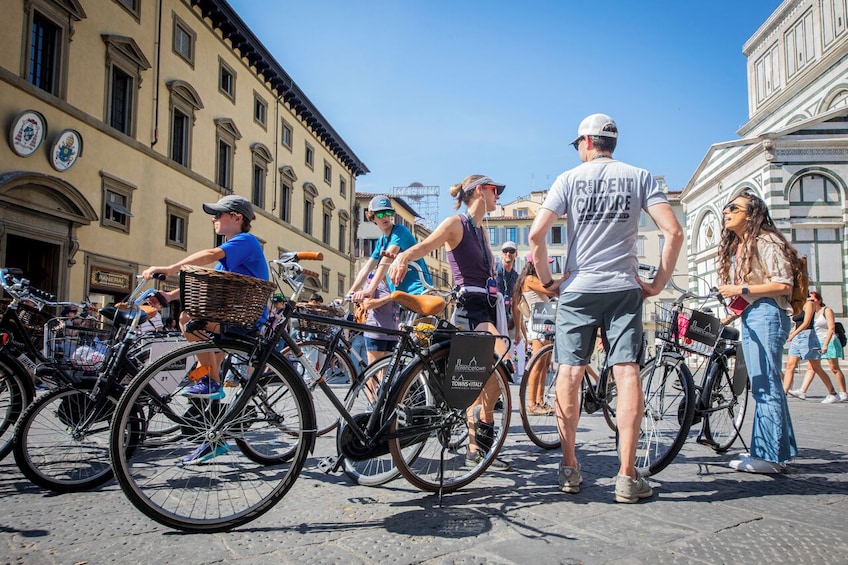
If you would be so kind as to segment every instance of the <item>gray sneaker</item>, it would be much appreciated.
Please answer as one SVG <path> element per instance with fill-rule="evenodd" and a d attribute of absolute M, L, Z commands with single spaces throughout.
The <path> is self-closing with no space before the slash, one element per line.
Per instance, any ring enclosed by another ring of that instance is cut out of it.
<path fill-rule="evenodd" d="M 616 502 L 625 503 L 634 503 L 641 499 L 652 496 L 652 489 L 645 478 L 637 474 L 637 479 L 633 480 L 628 476 L 619 474 L 616 478 L 615 495 Z"/>
<path fill-rule="evenodd" d="M 583 480 L 578 468 L 559 465 L 558 479 L 559 487 L 562 492 L 569 493 L 580 493 L 580 486 Z"/>

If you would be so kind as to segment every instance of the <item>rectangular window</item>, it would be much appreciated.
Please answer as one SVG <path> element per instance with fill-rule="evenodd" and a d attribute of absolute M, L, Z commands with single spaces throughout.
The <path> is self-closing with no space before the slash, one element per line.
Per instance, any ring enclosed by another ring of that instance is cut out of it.
<path fill-rule="evenodd" d="M 312 201 L 308 199 L 304 201 L 304 209 L 303 228 L 305 233 L 311 235 L 312 233 L 312 225 L 313 207 L 314 205 Z"/>
<path fill-rule="evenodd" d="M 119 4 L 120 4 L 135 16 L 139 16 L 139 0 L 117 0 Z"/>
<path fill-rule="evenodd" d="M 305 145 L 305 163 L 309 168 L 314 170 L 314 151 L 311 145 L 307 143 Z"/>
<path fill-rule="evenodd" d="M 565 240 L 563 226 L 553 226 L 551 233 L 551 243 L 558 245 L 564 244 Z"/>
<path fill-rule="evenodd" d="M 505 241 L 518 242 L 518 233 L 516 227 L 505 227 Z"/>
<path fill-rule="evenodd" d="M 527 208 L 520 208 L 516 209 L 516 216 L 519 217 L 528 217 L 529 215 L 529 209 Z"/>
<path fill-rule="evenodd" d="M 835 38 L 842 34 L 846 28 L 845 11 L 846 9 L 844 0 L 823 0 L 822 5 L 822 20 L 823 40 L 824 46 L 829 46 Z"/>
<path fill-rule="evenodd" d="M 291 126 L 284 121 L 283 120 L 281 130 L 281 144 L 290 150 L 292 149 L 293 135 L 293 131 Z"/>
<path fill-rule="evenodd" d="M 347 291 L 346 283 L 346 279 L 344 275 L 340 274 L 338 276 L 338 281 L 337 296 L 343 297 Z"/>
<path fill-rule="evenodd" d="M 280 219 L 290 224 L 291 218 L 291 207 L 292 189 L 289 185 L 283 184 L 281 189 L 280 202 Z"/>
<path fill-rule="evenodd" d="M 322 281 L 321 279 L 322 287 L 322 292 L 329 292 L 330 276 L 330 269 L 322 267 Z"/>
<path fill-rule="evenodd" d="M 330 214 L 325 212 L 323 215 L 323 226 L 322 239 L 323 243 L 330 245 L 331 229 L 331 218 Z"/>
<path fill-rule="evenodd" d="M 812 10 L 808 10 L 788 31 L 785 36 L 787 77 L 791 77 L 804 68 L 810 62 L 815 59 L 815 51 Z"/>
<path fill-rule="evenodd" d="M 252 203 L 259 208 L 264 208 L 265 198 L 265 181 L 266 173 L 265 169 L 255 164 L 253 167 L 252 190 Z"/>
<path fill-rule="evenodd" d="M 129 217 L 131 215 L 128 209 L 127 197 L 112 191 L 107 190 L 104 215 L 104 220 L 109 223 L 114 224 L 123 228 L 127 227 Z"/>
<path fill-rule="evenodd" d="M 645 257 L 645 237 L 639 237 L 636 242 L 636 253 L 638 257 Z"/>
<path fill-rule="evenodd" d="M 217 184 L 221 187 L 228 190 L 231 188 L 230 184 L 232 165 L 232 147 L 223 140 L 219 140 L 218 145 Z"/>
<path fill-rule="evenodd" d="M 61 29 L 50 20 L 39 13 L 35 12 L 33 18 L 31 34 L 29 65 L 29 82 L 41 89 L 55 95 L 59 96 L 59 77 L 60 45 Z"/>
<path fill-rule="evenodd" d="M 181 165 L 188 166 L 189 124 L 189 118 L 187 115 L 175 108 L 173 111 L 172 122 L 171 145 L 171 159 Z"/>
<path fill-rule="evenodd" d="M 268 127 L 267 126 L 267 102 L 254 92 L 254 121 L 260 125 L 264 128 Z"/>
<path fill-rule="evenodd" d="M 346 197 L 346 180 L 343 176 L 339 176 L 339 188 L 340 194 L 342 197 Z"/>
<path fill-rule="evenodd" d="M 329 185 L 331 185 L 332 173 L 332 167 L 325 159 L 324 164 L 324 182 Z"/>
<path fill-rule="evenodd" d="M 489 240 L 492 245 L 497 245 L 499 242 L 497 236 L 497 228 L 490 227 L 489 229 L 488 227 L 488 232 Z"/>
<path fill-rule="evenodd" d="M 235 85 L 236 75 L 234 70 L 221 60 L 219 58 L 219 90 L 229 98 L 235 102 Z"/>
<path fill-rule="evenodd" d="M 186 249 L 186 220 L 183 216 L 169 212 L 168 219 L 168 226 L 167 245 L 178 247 L 182 249 Z"/>
<path fill-rule="evenodd" d="M 111 89 L 110 112 L 110 125 L 114 128 L 128 135 L 131 135 L 132 113 L 133 80 L 132 77 L 116 66 L 113 66 L 111 77 L 112 82 Z"/>
<path fill-rule="evenodd" d="M 770 97 L 780 86 L 779 56 L 778 46 L 776 42 L 755 64 L 756 86 L 756 98 L 758 105 Z"/>
<path fill-rule="evenodd" d="M 191 65 L 193 66 L 194 60 L 194 48 L 196 36 L 189 26 L 174 14 L 173 37 L 173 51 Z"/>
<path fill-rule="evenodd" d="M 339 229 L 338 249 L 342 253 L 346 253 L 347 233 L 347 224 L 344 222 L 340 222 Z"/>

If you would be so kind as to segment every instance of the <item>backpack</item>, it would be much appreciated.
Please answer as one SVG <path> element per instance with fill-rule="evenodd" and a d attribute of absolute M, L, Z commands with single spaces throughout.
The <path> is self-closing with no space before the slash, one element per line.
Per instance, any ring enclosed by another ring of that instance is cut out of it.
<path fill-rule="evenodd" d="M 793 285 L 790 300 L 794 315 L 798 314 L 803 311 L 803 308 L 808 298 L 810 279 L 808 273 L 807 260 L 807 256 L 799 256 L 799 261 L 792 263 L 793 277 Z"/>
<path fill-rule="evenodd" d="M 848 341 L 846 338 L 846 333 L 845 328 L 842 323 L 837 321 L 835 324 L 835 332 L 834 332 L 836 336 L 843 348 L 846 347 L 846 342 Z"/>

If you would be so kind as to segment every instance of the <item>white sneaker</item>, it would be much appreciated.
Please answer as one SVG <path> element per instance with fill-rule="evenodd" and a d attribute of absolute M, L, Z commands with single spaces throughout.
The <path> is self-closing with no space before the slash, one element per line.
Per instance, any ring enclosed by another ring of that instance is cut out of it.
<path fill-rule="evenodd" d="M 838 392 L 839 402 L 844 402 L 848 401 L 848 392 Z"/>
<path fill-rule="evenodd" d="M 786 466 L 781 464 L 750 456 L 749 454 L 742 454 L 739 459 L 731 461 L 729 465 L 732 469 L 745 472 L 763 474 L 775 474 L 782 473 L 786 470 Z"/>
<path fill-rule="evenodd" d="M 840 402 L 839 396 L 835 394 L 828 394 L 821 402 L 821 403 L 826 404 L 836 403 Z"/>
<path fill-rule="evenodd" d="M 787 394 L 794 397 L 802 400 L 806 400 L 806 393 L 803 391 L 799 389 L 791 389 L 787 391 Z"/>

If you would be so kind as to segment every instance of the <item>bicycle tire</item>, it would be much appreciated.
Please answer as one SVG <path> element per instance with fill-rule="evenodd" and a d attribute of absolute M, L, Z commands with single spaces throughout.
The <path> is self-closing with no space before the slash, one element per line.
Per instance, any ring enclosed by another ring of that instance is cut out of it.
<path fill-rule="evenodd" d="M 0 358 L 0 461 L 13 450 L 15 429 L 24 411 L 34 398 L 34 388 L 31 377 L 15 360 L 3 354 Z"/>
<path fill-rule="evenodd" d="M 703 417 L 702 433 L 710 447 L 718 453 L 724 453 L 733 445 L 739 436 L 742 423 L 746 414 L 750 388 L 750 383 L 746 382 L 744 389 L 739 395 L 734 395 L 732 388 L 736 353 L 735 349 L 725 353 L 711 364 L 709 375 L 705 382 L 705 391 L 709 391 L 709 403 Z"/>
<path fill-rule="evenodd" d="M 540 448 L 548 450 L 560 447 L 561 443 L 555 410 L 556 400 L 556 368 L 552 362 L 553 344 L 546 344 L 530 358 L 521 380 L 519 391 L 519 410 L 523 428 L 530 440 Z M 542 395 L 543 403 L 555 409 L 549 413 L 539 414 L 532 414 L 529 407 L 536 404 L 536 396 L 530 387 L 530 374 L 538 364 L 546 364 L 547 368 L 545 372 Z"/>
<path fill-rule="evenodd" d="M 180 440 L 148 442 L 143 437 L 135 446 L 131 458 L 121 447 L 132 440 L 125 435 L 127 421 L 133 417 L 133 405 L 145 403 L 166 406 L 169 400 L 181 393 L 186 384 L 179 381 L 192 365 L 196 355 L 206 353 L 223 353 L 230 361 L 241 360 L 249 365 L 255 357 L 255 347 L 248 341 L 223 338 L 215 341 L 195 342 L 170 352 L 143 369 L 121 395 L 111 427 L 111 451 L 113 468 L 119 484 L 131 503 L 146 516 L 168 527 L 193 532 L 225 531 L 252 521 L 268 511 L 284 497 L 299 475 L 315 440 L 315 424 L 310 395 L 292 366 L 276 353 L 271 356 L 241 414 L 229 416 L 227 408 L 248 389 L 231 390 L 222 400 L 195 399 L 200 417 L 184 418 Z M 186 464 L 186 457 L 203 444 L 222 450 L 199 464 Z M 273 405 L 263 404 L 261 379 L 282 386 Z M 250 455 L 229 445 L 236 440 L 248 446 Z M 154 417 L 173 418 L 164 410 L 153 410 Z M 253 460 L 258 452 L 273 465 Z M 218 434 L 211 429 L 215 425 L 221 426 Z"/>
<path fill-rule="evenodd" d="M 641 372 L 645 406 L 637 446 L 636 467 L 644 477 L 657 474 L 670 464 L 678 454 L 688 436 L 693 417 L 695 405 L 695 386 L 690 372 L 681 360 L 665 355 L 658 364 L 652 360 Z"/>
<path fill-rule="evenodd" d="M 503 403 L 503 409 L 494 413 L 495 417 L 492 447 L 484 456 L 473 462 L 466 460 L 468 444 L 464 441 L 460 444 L 456 438 L 468 435 L 467 412 L 450 409 L 442 402 L 432 402 L 425 407 L 430 412 L 422 418 L 441 421 L 439 429 L 415 437 L 414 441 L 404 434 L 404 427 L 416 425 L 417 416 L 408 417 L 406 424 L 396 417 L 391 421 L 389 446 L 398 470 L 414 486 L 424 491 L 449 493 L 469 484 L 483 473 L 497 456 L 505 440 L 509 426 L 511 403 L 508 374 L 503 365 L 499 364 L 493 374 L 498 384 L 500 397 Z M 419 357 L 404 372 L 395 390 L 392 413 L 404 409 L 404 399 L 414 398 L 422 382 L 432 382 L 444 376 L 450 350 L 447 343 L 431 347 L 428 358 Z M 420 451 L 415 458 L 406 457 L 405 449 L 409 450 L 413 445 Z"/>
<path fill-rule="evenodd" d="M 17 426 L 13 450 L 16 463 L 23 474 L 32 482 L 41 487 L 58 493 L 79 492 L 100 486 L 112 478 L 109 450 L 109 434 L 110 422 L 119 395 L 114 391 L 104 392 L 106 404 L 98 409 L 95 402 L 89 395 L 94 382 L 86 380 L 74 387 L 64 387 L 50 391 L 38 397 L 26 409 Z M 135 417 L 127 425 L 136 427 L 127 434 L 139 434 L 142 428 Z"/>
<path fill-rule="evenodd" d="M 344 350 L 336 349 L 333 354 L 333 360 L 328 367 L 329 374 L 325 375 L 327 383 L 337 391 L 343 393 L 336 396 L 342 396 L 354 385 L 356 378 L 356 372 L 352 361 Z M 316 371 L 320 371 L 326 357 L 327 342 L 320 340 L 311 340 L 297 343 L 303 352 L 302 358 L 293 357 L 288 347 L 283 350 L 282 355 L 290 361 L 302 378 L 306 378 L 305 371 L 300 364 L 308 361 Z M 318 436 L 322 436 L 336 429 L 339 424 L 339 416 L 338 411 L 325 394 L 311 390 L 315 409 Z"/>

